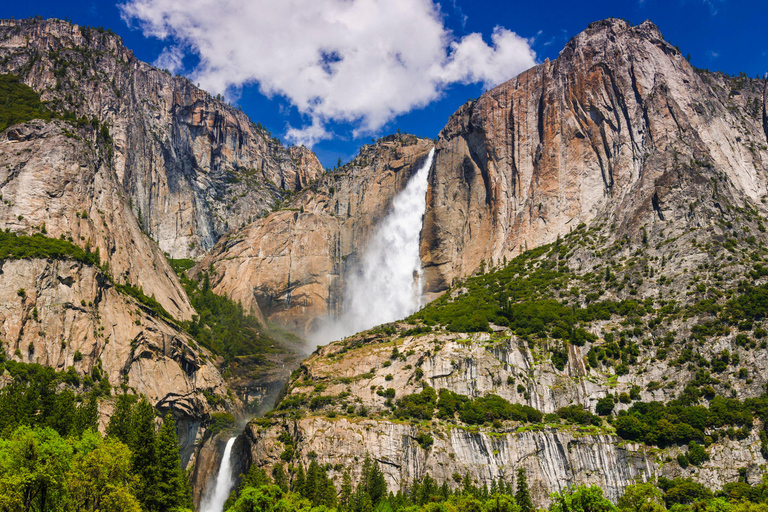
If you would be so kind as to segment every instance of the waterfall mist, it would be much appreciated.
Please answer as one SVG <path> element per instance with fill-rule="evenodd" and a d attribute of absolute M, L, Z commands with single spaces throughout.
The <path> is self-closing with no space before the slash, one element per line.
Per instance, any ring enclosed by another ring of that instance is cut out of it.
<path fill-rule="evenodd" d="M 422 290 L 421 265 L 419 249 L 421 228 L 426 207 L 426 196 L 429 170 L 432 164 L 434 153 L 433 148 L 424 163 L 410 179 L 406 186 L 393 200 L 391 210 L 376 229 L 358 265 L 349 270 L 345 278 L 345 289 L 343 301 L 343 314 L 318 330 L 310 339 L 316 346 L 381 324 L 404 318 L 419 309 Z"/>
<path fill-rule="evenodd" d="M 231 455 L 232 447 L 237 437 L 232 437 L 227 441 L 217 477 L 213 489 L 209 488 L 201 505 L 200 512 L 222 512 L 225 503 L 229 495 L 234 483 L 232 472 Z"/>

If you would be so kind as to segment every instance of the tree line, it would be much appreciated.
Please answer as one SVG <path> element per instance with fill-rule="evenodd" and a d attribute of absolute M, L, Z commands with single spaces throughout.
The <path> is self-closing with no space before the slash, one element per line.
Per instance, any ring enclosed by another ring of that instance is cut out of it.
<path fill-rule="evenodd" d="M 81 385 L 79 377 L 68 372 L 56 372 L 53 368 L 2 360 L 0 369 L 10 381 L 0 390 L 0 512 L 98 511 L 103 512 L 181 512 L 191 509 L 191 493 L 187 478 L 181 468 L 175 422 L 169 413 L 158 427 L 155 408 L 145 399 L 126 394 L 119 394 L 104 437 L 97 431 L 99 386 L 77 395 L 73 390 Z"/>

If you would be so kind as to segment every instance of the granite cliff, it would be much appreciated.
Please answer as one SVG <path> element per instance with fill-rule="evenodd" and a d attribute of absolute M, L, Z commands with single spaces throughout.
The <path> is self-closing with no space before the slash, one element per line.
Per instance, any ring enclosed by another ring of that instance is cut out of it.
<path fill-rule="evenodd" d="M 635 26 L 613 19 L 594 23 L 568 43 L 555 61 L 547 62 L 525 72 L 461 107 L 449 120 L 438 142 L 422 239 L 422 255 L 430 291 L 448 288 L 454 278 L 470 275 L 484 262 L 496 262 L 555 239 L 583 223 L 611 215 L 622 226 L 638 225 L 634 210 L 654 206 L 662 220 L 671 216 L 670 188 L 658 181 L 669 167 L 693 161 L 725 173 L 732 186 L 763 209 L 762 197 L 767 193 L 765 166 L 768 159 L 763 80 L 734 78 L 694 69 L 674 46 L 666 42 L 656 26 L 649 22 Z"/>
<path fill-rule="evenodd" d="M 107 126 L 112 140 L 111 157 L 117 181 L 142 227 L 159 245 L 161 250 L 175 258 L 200 257 L 228 230 L 250 222 L 268 211 L 285 196 L 300 190 L 323 172 L 322 167 L 312 151 L 299 147 L 287 149 L 262 127 L 253 123 L 242 112 L 196 87 L 187 79 L 164 72 L 138 60 L 116 35 L 107 31 L 74 25 L 63 21 L 30 19 L 0 21 L 0 73 L 12 73 L 41 94 L 42 99 L 59 111 L 69 111 Z"/>

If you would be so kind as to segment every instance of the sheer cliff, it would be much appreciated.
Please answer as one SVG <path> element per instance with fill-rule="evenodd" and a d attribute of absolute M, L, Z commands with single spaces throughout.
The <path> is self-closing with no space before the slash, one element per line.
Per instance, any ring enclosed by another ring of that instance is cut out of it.
<path fill-rule="evenodd" d="M 495 262 L 550 241 L 601 215 L 615 217 L 617 223 L 628 226 L 636 224 L 635 213 L 655 207 L 661 220 L 669 215 L 671 189 L 658 181 L 669 168 L 693 161 L 725 174 L 738 192 L 751 200 L 763 211 L 762 197 L 766 194 L 767 137 L 764 127 L 765 97 L 762 80 L 737 79 L 695 70 L 649 21 L 635 27 L 616 19 L 594 23 L 567 44 L 557 59 L 531 69 L 459 108 L 439 136 L 422 237 L 422 255 L 429 289 L 437 291 L 449 287 L 453 279 L 473 273 L 483 262 Z"/>
<path fill-rule="evenodd" d="M 0 21 L 0 73 L 13 73 L 42 95 L 43 100 L 59 111 L 69 111 L 107 126 L 112 140 L 112 158 L 117 181 L 144 230 L 173 258 L 196 257 L 206 253 L 227 230 L 249 222 L 268 211 L 285 195 L 300 190 L 322 173 L 322 167 L 313 153 L 305 148 L 286 149 L 264 129 L 253 124 L 246 115 L 196 87 L 187 79 L 164 72 L 138 60 L 113 33 L 54 20 Z"/>

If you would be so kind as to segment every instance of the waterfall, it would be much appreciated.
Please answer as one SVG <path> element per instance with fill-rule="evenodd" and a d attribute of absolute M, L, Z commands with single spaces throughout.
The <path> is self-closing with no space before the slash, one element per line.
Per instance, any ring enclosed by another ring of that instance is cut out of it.
<path fill-rule="evenodd" d="M 232 447 L 237 437 L 232 437 L 227 441 L 220 466 L 219 470 L 213 490 L 209 489 L 201 506 L 200 512 L 222 512 L 225 503 L 230 493 L 233 483 L 232 467 L 230 457 Z"/>
<path fill-rule="evenodd" d="M 375 231 L 358 265 L 348 271 L 343 302 L 344 310 L 341 317 L 320 329 L 312 339 L 319 345 L 384 323 L 402 319 L 419 309 L 422 291 L 422 273 L 419 248 L 421 228 L 426 207 L 426 197 L 429 170 L 432 164 L 434 153 L 433 148 L 424 163 L 411 178 L 404 189 L 394 199 L 390 211 Z"/>

